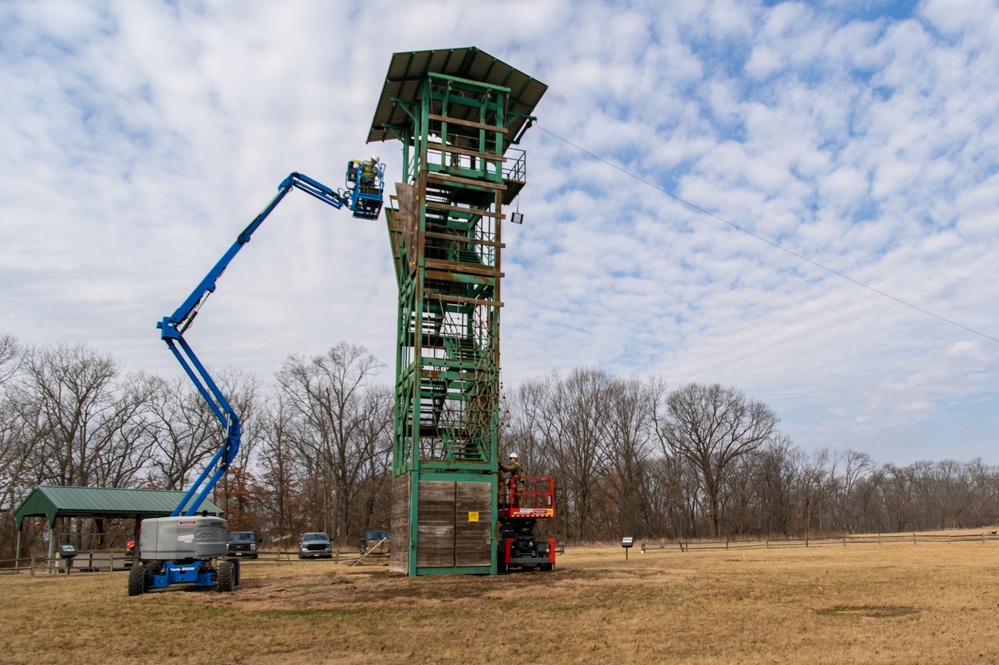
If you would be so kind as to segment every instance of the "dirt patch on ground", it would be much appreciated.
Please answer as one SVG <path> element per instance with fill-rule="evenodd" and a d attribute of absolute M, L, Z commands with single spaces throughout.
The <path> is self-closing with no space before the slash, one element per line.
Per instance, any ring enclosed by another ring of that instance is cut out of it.
<path fill-rule="evenodd" d="M 523 572 L 497 576 L 440 576 L 410 577 L 383 569 L 350 569 L 270 578 L 246 575 L 235 594 L 218 594 L 209 596 L 209 604 L 218 607 L 230 607 L 242 612 L 283 611 L 363 610 L 375 607 L 419 608 L 450 607 L 460 603 L 484 601 L 516 602 L 520 599 L 590 594 L 608 584 L 636 589 L 668 584 L 695 574 L 691 571 L 606 568 L 565 569 L 548 572 Z"/>
<path fill-rule="evenodd" d="M 210 597 L 210 603 L 219 606 L 232 606 L 243 611 L 344 609 L 353 606 L 393 604 L 397 606 L 426 606 L 487 598 L 502 598 L 528 592 L 534 596 L 543 588 L 574 579 L 585 578 L 597 579 L 602 576 L 591 571 L 558 571 L 547 573 L 526 573 L 501 576 L 445 576 L 411 577 L 382 570 L 359 572 L 343 572 L 337 571 L 293 577 L 244 579 L 235 594 L 218 594 Z"/>
<path fill-rule="evenodd" d="M 891 606 L 847 606 L 843 605 L 822 609 L 817 609 L 816 613 L 825 616 L 862 617 L 875 618 L 888 618 L 918 614 L 922 611 L 914 607 Z"/>

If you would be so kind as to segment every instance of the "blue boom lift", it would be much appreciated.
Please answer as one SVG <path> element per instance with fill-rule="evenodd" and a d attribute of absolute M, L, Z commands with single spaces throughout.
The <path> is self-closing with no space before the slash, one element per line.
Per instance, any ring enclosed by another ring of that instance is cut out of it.
<path fill-rule="evenodd" d="M 239 561 L 224 559 L 228 523 L 223 519 L 198 512 L 202 504 L 227 470 L 239 450 L 241 435 L 240 418 L 185 339 L 183 334 L 192 324 L 201 306 L 216 287 L 216 283 L 232 260 L 272 211 L 294 187 L 338 209 L 347 206 L 355 218 L 376 220 L 383 205 L 384 167 L 375 156 L 366 162 L 355 160 L 348 163 L 344 190 L 336 191 L 302 174 L 292 172 L 279 186 L 277 195 L 239 235 L 235 242 L 175 312 L 157 323 L 162 338 L 175 356 L 225 430 L 225 440 L 204 470 L 169 517 L 146 519 L 141 526 L 139 546 L 129 578 L 128 591 L 130 596 L 180 583 L 206 587 L 216 587 L 218 591 L 232 591 L 239 582 Z"/>

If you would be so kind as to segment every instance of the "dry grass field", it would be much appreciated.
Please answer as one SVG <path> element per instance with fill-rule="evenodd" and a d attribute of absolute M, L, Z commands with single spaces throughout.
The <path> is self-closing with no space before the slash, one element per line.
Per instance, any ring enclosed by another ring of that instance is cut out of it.
<path fill-rule="evenodd" d="M 126 573 L 0 576 L 0 663 L 368 663 L 699 663 L 999 663 L 999 545 L 962 542 L 688 552 L 668 551 L 632 552 L 627 562 L 621 547 L 569 548 L 554 573 L 532 573 L 493 577 L 403 577 L 380 565 L 351 567 L 330 562 L 244 562 L 241 587 L 230 594 L 176 587 L 132 598 L 126 595 Z"/>

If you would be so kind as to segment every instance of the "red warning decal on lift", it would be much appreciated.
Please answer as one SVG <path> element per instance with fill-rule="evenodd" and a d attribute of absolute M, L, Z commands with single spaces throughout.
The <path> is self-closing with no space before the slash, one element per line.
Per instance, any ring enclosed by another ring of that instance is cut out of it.
<path fill-rule="evenodd" d="M 178 524 L 183 525 L 196 525 L 198 521 L 194 520 L 180 520 L 179 519 Z"/>

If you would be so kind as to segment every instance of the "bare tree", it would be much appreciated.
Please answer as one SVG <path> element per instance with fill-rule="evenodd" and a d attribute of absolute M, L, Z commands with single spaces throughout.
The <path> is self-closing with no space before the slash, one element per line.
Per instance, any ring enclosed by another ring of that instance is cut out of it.
<path fill-rule="evenodd" d="M 156 389 L 156 381 L 143 374 L 128 375 L 115 385 L 115 394 L 111 408 L 100 421 L 95 435 L 100 453 L 96 457 L 91 484 L 102 487 L 128 487 L 133 485 L 136 478 L 149 461 L 154 439 L 148 416 L 149 407 Z"/>
<path fill-rule="evenodd" d="M 23 352 L 15 337 L 5 334 L 0 336 L 0 390 L 12 378 L 14 377 L 21 366 L 21 360 Z"/>
<path fill-rule="evenodd" d="M 387 386 L 373 386 L 365 395 L 366 406 L 363 411 L 369 416 L 362 421 L 360 436 L 370 454 L 362 456 L 362 468 L 359 475 L 360 480 L 353 513 L 350 517 L 352 524 L 357 524 L 361 532 L 374 529 L 388 529 L 391 515 L 391 492 L 393 444 L 392 433 L 394 394 Z"/>
<path fill-rule="evenodd" d="M 689 384 L 670 393 L 666 399 L 664 416 L 656 419 L 656 431 L 664 450 L 688 459 L 696 466 L 701 474 L 711 521 L 712 536 L 717 537 L 721 531 L 721 493 L 725 476 L 733 462 L 759 448 L 775 434 L 779 419 L 771 409 L 761 402 L 749 399 L 737 389 L 713 385 Z"/>
<path fill-rule="evenodd" d="M 544 400 L 540 403 L 537 423 L 542 427 L 541 439 L 546 454 L 552 461 L 562 514 L 562 524 L 565 528 L 564 537 L 576 539 L 592 539 L 595 535 L 595 519 L 602 479 L 606 469 L 607 414 L 608 408 L 606 400 L 610 377 L 600 370 L 576 368 L 563 380 L 556 374 L 549 375 L 544 383 Z"/>
<path fill-rule="evenodd" d="M 38 425 L 37 403 L 33 400 L 25 401 L 22 395 L 6 390 L 5 385 L 14 380 L 21 365 L 21 355 L 23 351 L 12 337 L 5 335 L 0 338 L 0 558 L 10 558 L 15 555 L 16 530 L 13 515 L 16 507 L 22 502 L 38 479 L 39 471 L 36 461 L 42 427 Z"/>
<path fill-rule="evenodd" d="M 552 428 L 547 426 L 547 415 L 550 410 L 550 383 L 544 380 L 532 380 L 520 385 L 511 395 L 501 395 L 501 421 L 507 425 L 501 430 L 498 442 L 499 460 L 506 459 L 509 453 L 517 452 L 522 469 L 529 476 L 553 476 L 556 481 L 556 503 L 558 507 L 555 520 L 539 520 L 539 537 L 553 537 L 564 541 L 569 531 L 568 526 L 570 513 L 564 500 L 566 486 L 557 470 L 557 466 L 552 447 L 545 445 L 546 435 L 550 436 Z"/>
<path fill-rule="evenodd" d="M 800 528 L 807 539 L 814 522 L 817 529 L 821 532 L 823 528 L 821 516 L 825 500 L 825 492 L 829 451 L 825 449 L 821 449 L 812 453 L 810 457 L 801 461 L 798 469 L 796 487 L 796 496 L 798 497 L 799 509 L 802 514 L 803 522 Z"/>
<path fill-rule="evenodd" d="M 972 503 L 972 482 L 965 465 L 952 460 L 944 460 L 935 464 L 925 481 L 926 487 L 925 491 L 928 513 L 927 528 L 944 529 L 962 528 L 966 526 L 977 525 L 971 518 Z"/>
<path fill-rule="evenodd" d="M 789 536 L 794 526 L 795 500 L 795 488 L 803 455 L 788 436 L 778 436 L 760 452 L 759 469 L 757 478 L 758 490 L 761 495 L 761 507 L 765 522 L 762 526 L 768 536 L 778 535 Z"/>
<path fill-rule="evenodd" d="M 861 517 L 859 529 L 866 532 L 882 532 L 886 530 L 887 518 L 881 502 L 878 500 L 882 493 L 882 486 L 884 482 L 884 467 L 875 467 L 872 472 L 857 483 L 855 503 L 859 504 L 857 512 Z"/>
<path fill-rule="evenodd" d="M 297 502 L 301 464 L 297 463 L 293 441 L 295 437 L 291 429 L 294 425 L 289 411 L 280 396 L 270 402 L 262 417 L 260 425 L 261 439 L 261 449 L 260 462 L 264 492 L 263 500 L 268 511 L 272 534 L 283 545 L 294 534 L 305 530 L 301 522 L 302 508 Z"/>
<path fill-rule="evenodd" d="M 239 449 L 215 490 L 216 503 L 225 511 L 232 530 L 259 531 L 263 525 L 258 514 L 261 508 L 253 465 L 256 449 L 259 439 L 258 413 L 259 409 L 259 379 L 254 375 L 230 368 L 222 372 L 218 381 L 221 390 L 240 419 L 242 435 Z M 210 452 L 216 452 L 226 437 L 221 428 Z"/>
<path fill-rule="evenodd" d="M 122 377 L 114 360 L 82 345 L 70 346 L 61 344 L 50 348 L 31 348 L 24 352 L 20 369 L 5 387 L 3 393 L 5 416 L 2 436 L 9 439 L 3 464 L 8 486 L 6 493 L 13 498 L 40 483 L 74 486 L 97 485 L 115 487 L 131 487 L 148 459 L 151 438 L 145 413 L 151 391 L 151 382 L 141 374 Z M 78 538 L 91 527 L 88 522 L 73 525 Z M 97 525 L 98 541 L 103 527 Z"/>
<path fill-rule="evenodd" d="M 201 468 L 215 453 L 222 430 L 216 417 L 200 394 L 186 377 L 178 376 L 168 381 L 160 378 L 153 379 L 154 390 L 149 407 L 149 417 L 153 433 L 155 451 L 152 457 L 150 484 L 163 489 L 179 490 L 185 487 L 191 473 Z"/>
<path fill-rule="evenodd" d="M 369 471 L 372 458 L 384 454 L 392 421 L 391 402 L 387 391 L 373 392 L 369 383 L 383 366 L 361 346 L 340 342 L 323 355 L 308 359 L 298 356 L 289 357 L 277 375 L 284 402 L 300 425 L 293 430 L 299 435 L 296 444 L 302 454 L 312 458 L 322 494 L 324 529 L 341 543 L 352 534 L 350 520 L 351 508 Z"/>
<path fill-rule="evenodd" d="M 840 526 L 845 533 L 852 532 L 850 509 L 851 502 L 854 498 L 854 492 L 857 485 L 874 471 L 875 465 L 869 454 L 851 450 L 833 455 L 830 473 L 830 478 L 835 480 L 835 487 Z"/>
<path fill-rule="evenodd" d="M 106 453 L 111 440 L 106 434 L 106 422 L 113 418 L 118 405 L 115 393 L 115 381 L 120 373 L 116 364 L 110 357 L 100 355 L 85 346 L 58 345 L 51 349 L 36 349 L 27 354 L 25 361 L 24 378 L 15 388 L 19 400 L 25 403 L 35 401 L 39 418 L 33 425 L 38 428 L 32 435 L 40 439 L 42 447 L 38 462 L 44 470 L 45 479 L 56 484 L 84 486 L 96 480 L 98 461 Z"/>
<path fill-rule="evenodd" d="M 549 429 L 546 425 L 546 415 L 549 411 L 549 383 L 543 380 L 532 380 L 523 384 L 508 398 L 503 400 L 503 419 L 508 425 L 501 433 L 499 441 L 499 460 L 505 459 L 509 453 L 517 452 L 522 467 L 528 475 L 554 475 L 554 461 L 550 455 L 551 451 L 544 446 L 543 437 Z"/>
<path fill-rule="evenodd" d="M 726 526 L 726 535 L 744 535 L 757 534 L 762 531 L 762 525 L 766 520 L 762 514 L 761 497 L 757 480 L 759 465 L 756 453 L 749 453 L 733 460 L 727 471 L 721 478 L 719 497 L 719 504 L 723 522 Z"/>
<path fill-rule="evenodd" d="M 663 535 L 676 538 L 688 538 L 696 535 L 696 528 L 700 515 L 702 488 L 697 470 L 685 458 L 664 454 L 648 463 L 647 491 L 653 516 L 650 519 L 650 535 Z"/>
<path fill-rule="evenodd" d="M 606 389 L 607 416 L 604 456 L 607 461 L 607 482 L 610 499 L 617 507 L 611 531 L 642 538 L 646 536 L 645 526 L 648 522 L 648 508 L 646 486 L 646 477 L 649 457 L 652 450 L 650 444 L 651 434 L 652 394 L 648 386 L 637 380 L 613 380 Z"/>
<path fill-rule="evenodd" d="M 916 478 L 918 471 L 914 465 L 902 467 L 889 464 L 885 466 L 885 482 L 883 486 L 883 502 L 892 522 L 891 526 L 893 531 L 901 531 L 915 527 L 918 509 L 915 499 Z"/>
<path fill-rule="evenodd" d="M 999 522 L 999 475 L 996 468 L 985 465 L 981 459 L 977 458 L 965 466 L 972 488 L 974 507 L 975 523 L 982 525 L 993 525 Z"/>
<path fill-rule="evenodd" d="M 14 338 L 4 334 L 0 339 L 0 509 L 9 508 L 12 512 L 20 477 L 26 472 L 25 465 L 27 458 L 33 453 L 31 449 L 34 444 L 26 432 L 27 423 L 35 419 L 23 414 L 11 395 L 5 390 L 5 386 L 15 375 L 20 365 L 20 357 L 21 351 Z"/>

